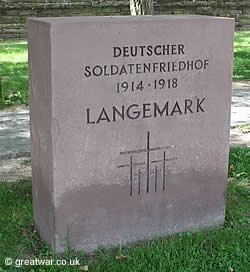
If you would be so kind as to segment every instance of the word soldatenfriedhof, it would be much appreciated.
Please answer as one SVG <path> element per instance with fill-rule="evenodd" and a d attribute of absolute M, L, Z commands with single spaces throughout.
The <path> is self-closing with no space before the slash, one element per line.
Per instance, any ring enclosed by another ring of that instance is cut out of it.
<path fill-rule="evenodd" d="M 51 244 L 56 252 L 65 251 L 68 244 L 77 249 L 92 251 L 100 245 L 110 247 L 174 233 L 206 228 L 223 224 L 225 208 L 229 141 L 234 19 L 201 16 L 145 16 L 139 17 L 86 17 L 64 18 L 38 18 L 29 20 L 29 62 L 33 189 L 34 220 L 41 237 Z"/>

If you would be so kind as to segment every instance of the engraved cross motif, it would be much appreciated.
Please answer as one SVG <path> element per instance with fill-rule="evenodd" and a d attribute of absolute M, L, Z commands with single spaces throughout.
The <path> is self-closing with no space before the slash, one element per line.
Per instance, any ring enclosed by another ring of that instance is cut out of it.
<path fill-rule="evenodd" d="M 125 167 L 129 167 L 130 171 L 130 196 L 132 196 L 133 188 L 133 174 L 135 171 L 136 166 L 145 165 L 146 165 L 146 192 L 149 193 L 150 189 L 150 166 L 151 164 L 162 163 L 162 189 L 164 192 L 165 188 L 166 172 L 166 162 L 178 159 L 176 157 L 170 158 L 166 158 L 166 151 L 163 152 L 163 158 L 159 160 L 150 161 L 150 152 L 170 149 L 175 147 L 175 145 L 171 145 L 154 147 L 150 147 L 150 133 L 148 130 L 147 135 L 146 148 L 142 149 L 133 150 L 120 152 L 120 155 L 129 155 L 130 160 L 130 164 L 119 165 L 118 168 Z M 134 163 L 133 160 L 133 155 L 137 154 L 139 153 L 146 153 L 146 162 L 142 162 Z M 161 169 L 159 169 L 157 165 L 153 168 L 155 169 L 154 174 L 155 172 L 155 192 L 157 191 L 158 173 L 160 173 Z M 141 168 L 139 168 L 138 173 L 138 194 L 142 193 L 141 192 L 141 172 L 142 174 Z"/>

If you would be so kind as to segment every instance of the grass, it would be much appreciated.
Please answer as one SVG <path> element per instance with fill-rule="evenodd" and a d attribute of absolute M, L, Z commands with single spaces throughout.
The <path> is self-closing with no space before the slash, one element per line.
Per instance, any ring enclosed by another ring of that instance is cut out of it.
<path fill-rule="evenodd" d="M 15 104 L 29 104 L 28 89 L 28 62 L 27 41 L 7 41 L 5 42 L 0 42 L 0 78 L 2 82 L 2 96 L 0 93 L 0 108 L 10 105 Z M 244 31 L 240 32 L 236 32 L 235 35 L 234 63 L 233 76 L 233 80 L 250 80 L 250 31 Z"/>
<path fill-rule="evenodd" d="M 250 125 L 239 125 L 238 128 L 246 130 L 250 130 Z"/>
<path fill-rule="evenodd" d="M 5 42 L 0 42 L 0 77 L 2 88 L 2 94 L 0 97 L 0 105 L 5 106 L 3 105 L 22 104 L 29 104 L 28 91 L 28 85 L 29 87 L 28 78 L 28 60 L 27 41 L 7 41 Z"/>
<path fill-rule="evenodd" d="M 230 149 L 229 164 L 229 177 L 233 177 L 241 180 L 243 179 L 244 180 L 248 178 L 250 178 L 250 148 L 231 147 Z"/>
<path fill-rule="evenodd" d="M 69 251 L 62 255 L 54 256 L 50 248 L 45 242 L 41 241 L 33 226 L 31 181 L 26 181 L 20 184 L 12 184 L 0 183 L 0 208 L 1 212 L 0 223 L 0 271 L 37 271 L 41 272 L 48 271 L 81 271 L 80 267 L 88 265 L 90 271 L 157 271 L 183 271 L 187 272 L 202 271 L 208 271 L 241 272 L 248 271 L 249 236 L 249 194 L 250 168 L 250 149 L 235 147 L 230 149 L 229 172 L 229 179 L 227 195 L 226 216 L 224 228 L 217 228 L 203 232 L 189 233 L 183 233 L 139 244 L 131 247 L 109 250 L 100 247 L 93 255 L 88 256 L 81 252 Z M 43 265 L 37 266 L 23 265 L 17 268 L 14 264 L 7 267 L 3 262 L 7 256 L 15 261 L 21 259 L 35 260 L 36 257 L 41 260 L 46 259 L 72 260 L 78 258 L 81 266 L 62 266 L 58 265 L 48 266 Z M 121 256 L 120 260 L 115 258 Z"/>
<path fill-rule="evenodd" d="M 234 81 L 245 80 L 250 80 L 250 31 L 242 31 L 240 32 L 236 32 L 235 34 L 234 49 L 234 60 L 233 75 L 233 79 Z"/>

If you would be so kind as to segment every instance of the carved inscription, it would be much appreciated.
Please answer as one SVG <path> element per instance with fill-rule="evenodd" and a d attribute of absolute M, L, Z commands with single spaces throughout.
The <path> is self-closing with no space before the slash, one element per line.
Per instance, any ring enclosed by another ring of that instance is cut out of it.
<path fill-rule="evenodd" d="M 190 59 L 185 57 L 188 51 L 184 43 L 179 43 L 175 44 L 163 44 L 149 45 L 127 46 L 114 46 L 110 48 L 110 56 L 114 63 L 104 64 L 86 65 L 83 67 L 82 80 L 95 80 L 98 78 L 106 78 L 117 77 L 117 82 L 111 90 L 114 95 L 137 95 L 146 92 L 161 92 L 171 90 L 178 93 L 179 83 L 182 78 L 182 72 L 194 73 L 207 72 L 209 65 L 209 61 L 206 56 Z M 169 118 L 180 115 L 193 114 L 198 114 L 206 111 L 207 97 L 186 97 L 177 101 L 172 100 L 159 102 L 155 101 L 151 101 L 142 104 L 114 105 L 107 107 L 94 105 L 85 109 L 85 121 L 87 125 L 91 125 L 106 124 L 114 122 L 129 121 L 148 118 Z M 155 79 L 147 80 L 147 74 L 158 74 Z M 124 79 L 124 75 L 127 76 L 127 80 L 120 80 L 122 75 Z M 134 77 L 131 81 L 131 75 L 136 75 L 136 81 Z M 124 60 L 118 64 L 117 60 Z M 143 62 L 137 62 L 141 58 Z M 171 61 L 167 59 L 171 57 Z M 132 61 L 136 58 L 136 62 Z M 154 61 L 151 60 L 154 56 Z M 175 56 L 178 59 L 174 60 Z"/>

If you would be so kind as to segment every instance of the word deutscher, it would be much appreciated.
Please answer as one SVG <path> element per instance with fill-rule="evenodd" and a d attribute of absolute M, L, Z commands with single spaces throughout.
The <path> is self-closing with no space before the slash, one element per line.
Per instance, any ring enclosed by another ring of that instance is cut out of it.
<path fill-rule="evenodd" d="M 154 46 L 150 45 L 144 46 L 146 45 L 136 46 L 115 47 L 113 47 L 113 56 L 114 58 L 121 57 L 140 57 L 156 55 L 156 56 L 167 55 L 176 55 L 185 54 L 184 51 L 184 45 L 182 44 L 174 44 L 170 45 L 168 44 L 165 44 L 161 45 L 156 45 Z"/>

